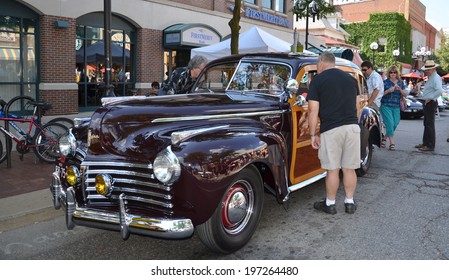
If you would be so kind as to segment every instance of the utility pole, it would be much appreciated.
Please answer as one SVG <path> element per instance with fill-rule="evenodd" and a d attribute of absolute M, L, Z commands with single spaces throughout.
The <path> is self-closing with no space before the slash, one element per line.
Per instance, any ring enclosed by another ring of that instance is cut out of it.
<path fill-rule="evenodd" d="M 111 45 L 111 0 L 104 0 L 104 43 L 105 65 L 105 75 L 104 79 L 105 87 L 105 92 L 104 97 L 111 97 L 115 96 L 112 83 L 111 84 L 112 69 L 111 60 L 112 62 Z"/>

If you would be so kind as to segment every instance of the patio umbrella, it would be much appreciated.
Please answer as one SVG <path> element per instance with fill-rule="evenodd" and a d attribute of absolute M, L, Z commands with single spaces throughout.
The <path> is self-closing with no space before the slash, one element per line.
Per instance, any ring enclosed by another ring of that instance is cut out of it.
<path fill-rule="evenodd" d="M 415 79 L 423 78 L 421 76 L 416 74 L 412 72 L 410 73 L 401 75 L 402 78 L 417 78 Z"/>
<path fill-rule="evenodd" d="M 86 51 L 87 63 L 92 64 L 102 63 L 105 61 L 104 50 L 104 41 L 99 41 L 87 47 Z M 112 63 L 121 63 L 123 58 L 123 51 L 127 62 L 129 63 L 130 54 L 129 50 L 122 48 L 119 44 L 112 43 L 111 45 Z M 84 47 L 76 52 L 77 63 L 84 63 Z"/>

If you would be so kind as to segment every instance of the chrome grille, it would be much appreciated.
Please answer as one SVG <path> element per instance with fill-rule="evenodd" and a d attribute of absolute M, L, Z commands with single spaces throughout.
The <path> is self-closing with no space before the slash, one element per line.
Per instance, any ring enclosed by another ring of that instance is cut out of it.
<path fill-rule="evenodd" d="M 151 164 L 145 164 L 125 162 L 101 162 L 85 161 L 81 163 L 81 171 L 83 175 L 83 191 L 85 202 L 91 205 L 95 204 L 101 206 L 118 205 L 118 199 L 120 194 L 124 193 L 126 197 L 128 209 L 136 208 L 150 208 L 154 210 L 167 211 L 173 208 L 171 190 L 171 186 L 163 185 L 153 177 L 153 169 Z M 95 177 L 99 174 L 109 174 L 113 179 L 113 190 L 111 195 L 106 197 L 97 193 L 95 186 Z"/>

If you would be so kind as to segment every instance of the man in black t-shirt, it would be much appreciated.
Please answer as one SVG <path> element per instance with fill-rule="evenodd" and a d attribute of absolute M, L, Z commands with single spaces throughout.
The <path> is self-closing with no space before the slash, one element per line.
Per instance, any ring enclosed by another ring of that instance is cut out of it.
<path fill-rule="evenodd" d="M 325 52 L 320 54 L 317 66 L 318 74 L 312 80 L 308 92 L 309 124 L 312 148 L 319 150 L 318 154 L 322 168 L 327 170 L 326 185 L 326 199 L 316 202 L 314 208 L 329 214 L 337 214 L 335 204 L 337 191 L 340 183 L 339 174 L 340 168 L 343 172 L 343 180 L 345 192 L 345 212 L 353 214 L 357 207 L 353 197 L 357 183 L 356 169 L 360 167 L 360 128 L 358 124 L 358 115 L 360 96 L 357 80 L 349 74 L 335 67 L 335 56 L 331 53 Z M 317 134 L 318 118 L 320 119 L 320 134 Z"/>

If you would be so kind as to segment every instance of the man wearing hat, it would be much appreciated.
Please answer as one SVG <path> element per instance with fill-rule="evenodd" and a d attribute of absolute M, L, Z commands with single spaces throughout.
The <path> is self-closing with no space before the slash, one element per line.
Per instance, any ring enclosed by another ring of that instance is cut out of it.
<path fill-rule="evenodd" d="M 438 104 L 436 99 L 441 95 L 443 91 L 442 86 L 442 80 L 440 76 L 436 73 L 436 68 L 438 65 L 432 60 L 427 60 L 421 70 L 423 70 L 425 75 L 428 79 L 424 86 L 423 93 L 421 98 L 424 106 L 424 128 L 422 144 L 416 145 L 415 148 L 418 148 L 420 151 L 425 152 L 434 151 L 435 147 L 436 136 L 435 129 L 435 113 L 437 109 Z"/>

